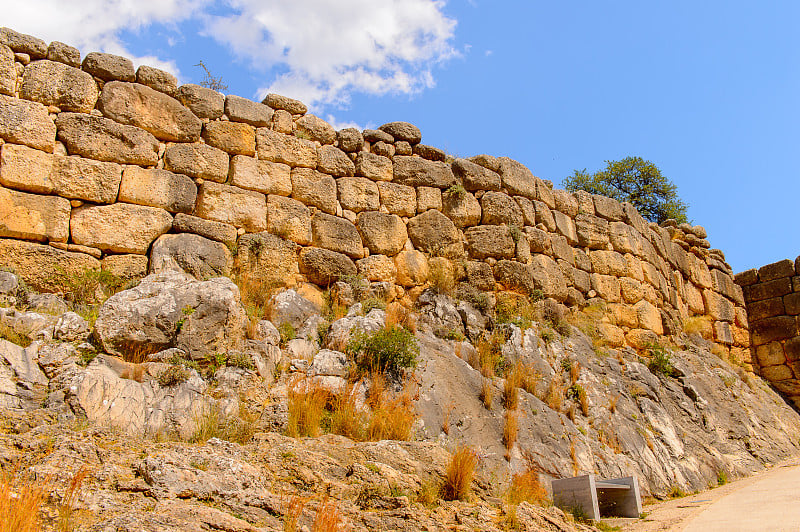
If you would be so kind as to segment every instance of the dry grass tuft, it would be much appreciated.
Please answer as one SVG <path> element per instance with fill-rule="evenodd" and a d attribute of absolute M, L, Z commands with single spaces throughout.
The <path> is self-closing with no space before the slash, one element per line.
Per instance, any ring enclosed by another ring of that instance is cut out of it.
<path fill-rule="evenodd" d="M 468 447 L 459 447 L 453 455 L 447 469 L 443 488 L 442 489 L 442 497 L 448 501 L 466 499 L 470 492 L 471 485 L 478 462 L 478 456 L 475 451 Z"/>
<path fill-rule="evenodd" d="M 491 410 L 493 403 L 493 386 L 491 378 L 485 377 L 481 377 L 481 389 L 479 398 L 480 398 L 484 406 L 487 410 Z"/>
<path fill-rule="evenodd" d="M 386 391 L 385 379 L 382 374 L 374 373 L 372 379 L 372 384 L 368 400 L 372 413 L 367 426 L 367 440 L 376 441 L 388 439 L 408 441 L 411 437 L 413 425 L 418 417 L 413 403 L 414 397 L 410 383 L 406 382 L 401 392 L 394 397 L 389 397 Z"/>
<path fill-rule="evenodd" d="M 0 532 L 37 532 L 41 530 L 39 518 L 40 509 L 44 500 L 45 494 L 49 486 L 45 483 L 38 482 L 30 478 L 20 478 L 14 479 L 2 473 L 0 477 Z"/>
<path fill-rule="evenodd" d="M 620 397 L 620 395 L 616 394 L 611 394 L 607 397 L 608 403 L 608 408 L 611 413 L 615 413 L 616 411 L 617 404 Z"/>
<path fill-rule="evenodd" d="M 428 280 L 431 287 L 439 294 L 449 295 L 453 293 L 455 286 L 455 282 L 452 264 L 446 258 L 437 258 L 430 261 L 430 268 Z"/>
<path fill-rule="evenodd" d="M 571 438 L 570 440 L 570 455 L 572 463 L 573 471 L 573 476 L 578 476 L 579 470 L 580 472 L 577 456 L 577 454 L 574 442 Z"/>
<path fill-rule="evenodd" d="M 526 502 L 537 505 L 546 505 L 549 501 L 548 492 L 540 480 L 538 471 L 529 468 L 526 472 L 513 475 L 510 487 L 506 497 L 507 501 L 511 504 L 518 504 L 522 502 Z"/>
<path fill-rule="evenodd" d="M 312 526 L 312 532 L 336 532 L 343 529 L 344 520 L 339 511 L 338 506 L 335 502 L 325 500 L 320 508 L 317 512 L 315 519 Z"/>
<path fill-rule="evenodd" d="M 572 363 L 569 370 L 570 374 L 570 384 L 575 386 L 580 377 L 581 367 L 580 363 L 576 361 L 576 362 Z"/>
<path fill-rule="evenodd" d="M 522 375 L 518 364 L 506 373 L 504 384 L 503 405 L 507 410 L 517 410 L 519 403 L 519 388 L 522 382 Z"/>
<path fill-rule="evenodd" d="M 61 502 L 58 508 L 58 528 L 59 532 L 71 532 L 73 528 L 72 521 L 72 509 L 76 495 L 89 472 L 83 465 L 76 473 L 71 480 L 64 497 Z"/>
<path fill-rule="evenodd" d="M 455 408 L 455 404 L 452 400 L 448 405 L 443 411 L 442 430 L 445 434 L 449 435 L 450 429 L 450 419 L 452 412 Z"/>
<path fill-rule="evenodd" d="M 506 448 L 506 458 L 510 459 L 510 452 L 517 440 L 518 432 L 518 412 L 511 410 L 506 410 L 504 417 L 503 442 Z"/>
<path fill-rule="evenodd" d="M 417 332 L 417 324 L 415 315 L 398 302 L 393 302 L 388 304 L 386 310 L 386 329 L 395 326 L 400 326 L 408 330 L 414 334 Z"/>
<path fill-rule="evenodd" d="M 269 300 L 272 296 L 280 287 L 276 282 L 267 282 L 265 279 L 256 277 L 248 273 L 245 273 L 236 277 L 235 282 L 239 289 L 241 301 L 249 318 L 257 322 L 265 317 Z"/>
<path fill-rule="evenodd" d="M 288 503 L 284 521 L 284 532 L 296 532 L 299 530 L 298 526 L 298 522 L 306 503 L 306 500 L 294 495 Z"/>
<path fill-rule="evenodd" d="M 687 334 L 698 334 L 702 337 L 708 339 L 713 339 L 713 321 L 711 317 L 703 315 L 704 316 L 695 316 L 687 318 L 683 323 L 683 331 Z"/>
<path fill-rule="evenodd" d="M 285 435 L 292 437 L 315 437 L 321 434 L 321 423 L 327 406 L 331 400 L 330 392 L 314 384 L 312 380 L 305 378 L 298 378 L 289 383 L 288 400 L 288 423 Z"/>
<path fill-rule="evenodd" d="M 548 405 L 548 407 L 558 412 L 563 412 L 563 404 L 565 400 L 565 387 L 562 382 L 560 376 L 556 375 L 551 380 L 548 385 L 543 401 Z"/>
<path fill-rule="evenodd" d="M 343 435 L 352 439 L 357 440 L 364 439 L 365 423 L 364 414 L 357 409 L 356 398 L 356 391 L 353 384 L 348 384 L 344 391 L 333 400 L 333 407 L 330 418 L 330 431 L 335 434 Z"/>

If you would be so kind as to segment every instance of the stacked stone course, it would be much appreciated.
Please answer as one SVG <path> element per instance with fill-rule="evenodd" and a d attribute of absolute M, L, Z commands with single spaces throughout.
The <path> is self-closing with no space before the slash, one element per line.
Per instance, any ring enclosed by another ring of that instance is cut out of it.
<path fill-rule="evenodd" d="M 769 381 L 781 392 L 792 399 L 796 406 L 800 408 L 800 256 L 795 261 L 784 260 L 755 269 L 747 270 L 736 275 L 735 280 L 743 289 L 750 326 L 753 363 L 759 374 Z"/>
<path fill-rule="evenodd" d="M 575 307 L 589 300 L 606 302 L 607 316 L 598 327 L 609 344 L 641 346 L 663 334 L 679 333 L 686 318 L 705 315 L 710 325 L 704 334 L 749 363 L 749 341 L 743 296 L 721 251 L 710 249 L 702 226 L 647 223 L 632 205 L 588 193 L 557 190 L 512 158 L 485 155 L 453 160 L 440 149 L 422 144 L 419 128 L 405 122 L 391 122 L 375 130 L 335 129 L 296 100 L 270 93 L 261 104 L 194 85 L 179 86 L 172 75 L 109 54 L 89 53 L 81 63 L 79 51 L 60 43 L 47 43 L 3 27 L 0 40 L 0 265 L 14 268 L 37 288 L 58 290 L 64 274 L 89 267 L 134 277 L 175 264 L 201 275 L 238 273 L 267 282 L 330 284 L 345 275 L 359 273 L 371 281 L 386 283 L 393 297 L 416 296 L 428 282 L 432 261 L 437 268 L 445 261 L 458 280 L 484 290 L 542 291 L 546 296 Z"/>

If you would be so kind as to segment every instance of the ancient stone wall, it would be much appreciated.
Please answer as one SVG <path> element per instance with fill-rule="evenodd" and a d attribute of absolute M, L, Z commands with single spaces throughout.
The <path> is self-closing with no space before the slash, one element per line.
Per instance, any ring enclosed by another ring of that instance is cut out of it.
<path fill-rule="evenodd" d="M 796 406 L 800 407 L 800 256 L 795 261 L 785 260 L 742 272 L 736 275 L 735 280 L 743 289 L 750 326 L 753 364 L 759 374 L 769 381 L 781 392 L 790 397 Z"/>
<path fill-rule="evenodd" d="M 136 277 L 177 264 L 198 277 L 237 274 L 270 283 L 310 282 L 325 286 L 348 274 L 360 274 L 371 281 L 387 283 L 394 297 L 413 296 L 443 270 L 481 290 L 543 291 L 544 295 L 573 306 L 592 299 L 605 303 L 606 314 L 598 328 L 608 344 L 640 346 L 662 334 L 678 333 L 689 318 L 703 317 L 702 333 L 748 363 L 749 341 L 742 293 L 720 251 L 711 249 L 702 226 L 662 226 L 645 221 L 632 205 L 582 192 L 558 191 L 513 159 L 484 155 L 455 160 L 440 149 L 422 144 L 419 128 L 404 122 L 387 123 L 376 130 L 335 129 L 297 101 L 271 93 L 262 104 L 195 85 L 179 86 L 172 75 L 143 65 L 136 71 L 129 59 L 93 52 L 82 59 L 76 49 L 1 29 L 0 43 L 0 265 L 13 268 L 38 289 L 59 290 L 67 276 L 88 268 L 101 268 L 124 277 Z"/>

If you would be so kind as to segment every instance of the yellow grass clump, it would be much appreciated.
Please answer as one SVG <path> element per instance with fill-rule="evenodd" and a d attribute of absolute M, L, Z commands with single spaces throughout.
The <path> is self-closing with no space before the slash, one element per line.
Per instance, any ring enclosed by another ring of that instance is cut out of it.
<path fill-rule="evenodd" d="M 459 447 L 453 455 L 446 471 L 445 480 L 442 490 L 442 497 L 449 501 L 466 499 L 470 492 L 472 482 L 478 462 L 478 456 L 475 451 L 468 447 Z"/>

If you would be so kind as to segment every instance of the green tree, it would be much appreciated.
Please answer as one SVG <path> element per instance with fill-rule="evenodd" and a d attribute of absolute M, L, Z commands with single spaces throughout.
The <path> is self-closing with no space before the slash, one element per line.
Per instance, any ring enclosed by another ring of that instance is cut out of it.
<path fill-rule="evenodd" d="M 627 157 L 619 161 L 606 161 L 606 168 L 591 174 L 585 170 L 575 170 L 573 174 L 563 180 L 562 185 L 569 191 L 583 190 L 591 193 L 605 196 L 633 204 L 644 218 L 659 223 L 669 218 L 676 219 L 679 223 L 688 222 L 686 211 L 688 206 L 678 197 L 676 185 L 663 175 L 656 165 L 639 157 Z"/>

